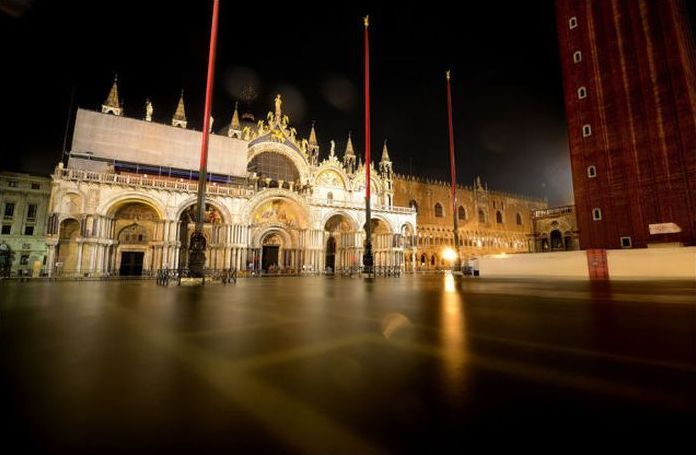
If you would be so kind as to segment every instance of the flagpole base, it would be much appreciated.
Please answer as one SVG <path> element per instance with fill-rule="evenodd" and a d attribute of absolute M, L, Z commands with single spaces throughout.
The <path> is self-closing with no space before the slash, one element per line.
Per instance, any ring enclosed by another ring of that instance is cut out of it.
<path fill-rule="evenodd" d="M 374 262 L 371 242 L 366 244 L 365 249 L 363 256 L 363 272 L 370 276 L 374 275 Z"/>
<path fill-rule="evenodd" d="M 191 276 L 195 278 L 202 278 L 204 275 L 205 264 L 206 258 L 205 254 L 206 246 L 206 240 L 202 232 L 198 230 L 195 230 L 191 237 L 191 243 L 189 259 L 189 268 Z"/>

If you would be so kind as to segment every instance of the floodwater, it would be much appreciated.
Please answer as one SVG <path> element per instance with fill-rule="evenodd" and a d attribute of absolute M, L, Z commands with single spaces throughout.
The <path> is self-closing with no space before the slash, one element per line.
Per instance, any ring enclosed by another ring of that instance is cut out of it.
<path fill-rule="evenodd" d="M 162 288 L 149 281 L 0 283 L 0 404 L 3 414 L 2 447 L 22 447 L 21 452 L 80 453 L 280 453 L 284 454 L 461 453 L 483 445 L 487 451 L 503 447 L 546 449 L 560 452 L 581 447 L 659 443 L 661 448 L 692 439 L 696 413 L 696 285 L 692 283 L 594 283 L 462 279 L 440 274 L 374 279 L 314 277 L 241 279 L 236 285 Z"/>

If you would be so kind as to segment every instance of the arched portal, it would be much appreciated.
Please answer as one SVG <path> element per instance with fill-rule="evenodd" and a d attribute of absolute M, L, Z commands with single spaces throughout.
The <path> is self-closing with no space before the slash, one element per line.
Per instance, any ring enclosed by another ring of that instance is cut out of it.
<path fill-rule="evenodd" d="M 157 211 L 148 204 L 140 201 L 134 202 L 125 201 L 110 210 L 113 215 L 113 237 L 115 248 L 112 252 L 113 270 L 124 276 L 135 276 L 142 275 L 144 271 L 157 269 L 159 265 L 156 260 L 154 252 L 154 245 L 158 240 L 157 236 L 160 231 L 161 219 Z"/>
<path fill-rule="evenodd" d="M 357 254 L 355 241 L 356 237 L 356 226 L 353 220 L 344 214 L 336 214 L 328 218 L 324 226 L 325 242 L 325 269 L 331 268 L 331 272 L 335 270 L 359 265 L 360 259 Z"/>
<path fill-rule="evenodd" d="M 282 263 L 279 261 L 280 257 L 280 251 L 283 245 L 283 238 L 276 232 L 271 232 L 262 239 L 262 270 L 266 273 L 274 273 L 280 270 Z"/>
<path fill-rule="evenodd" d="M 213 257 L 214 245 L 221 242 L 221 228 L 223 224 L 223 216 L 220 210 L 212 204 L 206 202 L 204 214 L 204 223 L 203 232 L 206 242 L 206 267 L 216 268 L 217 260 Z M 194 203 L 185 208 L 181 213 L 178 222 L 178 239 L 180 243 L 179 258 L 178 267 L 183 268 L 188 266 L 192 236 L 195 230 L 196 221 L 198 216 L 198 206 Z"/>
<path fill-rule="evenodd" d="M 291 198 L 282 196 L 264 199 L 253 205 L 250 211 L 251 231 L 251 247 L 249 251 L 249 262 L 254 270 L 263 270 L 269 274 L 269 267 L 276 271 L 291 273 L 298 271 L 303 263 L 304 257 L 304 251 L 300 247 L 302 238 L 307 239 L 308 221 L 308 215 L 305 209 L 296 201 Z M 317 245 L 316 251 L 320 251 L 321 246 Z"/>
<path fill-rule="evenodd" d="M 336 245 L 336 241 L 334 237 L 328 237 L 326 244 L 326 254 L 325 265 L 328 272 L 330 273 L 335 271 L 335 267 Z"/>
<path fill-rule="evenodd" d="M 395 256 L 394 250 L 397 246 L 395 243 L 395 238 L 389 225 L 384 219 L 374 218 L 371 221 L 372 248 L 374 260 L 374 265 L 379 267 L 400 265 Z M 403 257 L 403 251 L 401 250 L 401 260 Z"/>
<path fill-rule="evenodd" d="M 80 234 L 80 224 L 76 219 L 70 218 L 62 220 L 59 226 L 59 238 L 57 250 L 56 270 L 58 274 L 63 274 L 74 273 L 78 268 L 78 246 L 77 239 Z"/>

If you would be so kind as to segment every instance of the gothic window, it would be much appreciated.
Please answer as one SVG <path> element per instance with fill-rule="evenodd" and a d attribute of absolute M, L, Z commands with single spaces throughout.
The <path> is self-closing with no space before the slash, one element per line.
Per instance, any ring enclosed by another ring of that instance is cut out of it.
<path fill-rule="evenodd" d="M 582 128 L 582 133 L 583 137 L 588 137 L 592 135 L 592 130 L 590 125 L 589 124 L 585 124 Z"/>
<path fill-rule="evenodd" d="M 587 174 L 589 178 L 593 178 L 597 176 L 597 173 L 596 168 L 594 165 L 590 165 L 587 169 Z"/>
<path fill-rule="evenodd" d="M 570 29 L 574 29 L 578 26 L 578 22 L 577 17 L 571 17 L 569 20 L 569 27 Z"/>
<path fill-rule="evenodd" d="M 484 211 L 481 209 L 479 209 L 478 213 L 479 223 L 483 224 L 486 223 L 486 217 Z"/>
<path fill-rule="evenodd" d="M 463 206 L 459 206 L 458 211 L 458 219 L 461 220 L 466 220 L 466 210 Z"/>
<path fill-rule="evenodd" d="M 583 99 L 587 97 L 587 91 L 586 87 L 582 86 L 583 87 L 578 88 L 577 93 L 578 99 Z"/>
<path fill-rule="evenodd" d="M 594 208 L 592 214 L 593 212 L 593 220 L 598 221 L 598 220 L 602 220 L 602 212 L 600 208 Z"/>
<path fill-rule="evenodd" d="M 582 54 L 580 51 L 576 51 L 573 55 L 573 59 L 574 63 L 578 63 L 582 61 Z"/>
<path fill-rule="evenodd" d="M 516 218 L 517 225 L 521 225 L 520 226 L 523 224 L 522 217 L 520 213 L 517 213 Z"/>
<path fill-rule="evenodd" d="M 440 218 L 444 216 L 443 213 L 443 208 L 441 204 L 440 203 L 436 203 L 435 206 L 435 217 L 440 217 Z"/>
<path fill-rule="evenodd" d="M 496 221 L 498 224 L 502 224 L 503 222 L 503 217 L 501 212 L 499 211 L 497 211 L 496 214 Z"/>
<path fill-rule="evenodd" d="M 418 212 L 418 205 L 416 201 L 415 200 L 411 200 L 409 203 L 409 207 L 417 212 Z"/>

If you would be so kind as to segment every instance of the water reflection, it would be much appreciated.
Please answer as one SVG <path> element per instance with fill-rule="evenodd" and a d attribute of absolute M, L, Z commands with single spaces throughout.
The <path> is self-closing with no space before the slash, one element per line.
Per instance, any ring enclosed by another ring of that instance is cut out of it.
<path fill-rule="evenodd" d="M 468 351 L 462 293 L 460 288 L 461 284 L 452 273 L 446 273 L 444 279 L 444 291 L 442 295 L 440 317 L 440 343 L 444 352 L 443 373 L 444 381 L 448 394 L 455 399 L 462 399 L 467 388 L 466 363 Z"/>

